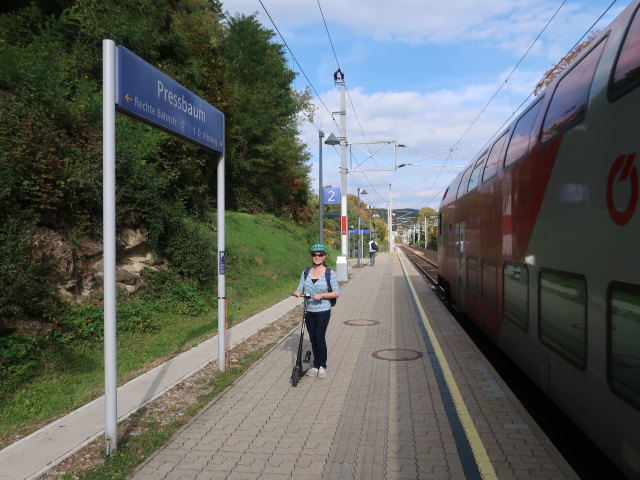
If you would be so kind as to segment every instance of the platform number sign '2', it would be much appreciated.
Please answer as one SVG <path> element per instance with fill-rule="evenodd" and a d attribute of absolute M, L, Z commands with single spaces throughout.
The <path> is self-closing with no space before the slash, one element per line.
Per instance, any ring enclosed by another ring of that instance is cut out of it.
<path fill-rule="evenodd" d="M 639 182 L 637 169 L 634 163 L 636 152 L 631 154 L 619 156 L 614 162 L 610 170 L 607 183 L 607 206 L 611 217 L 616 224 L 622 226 L 628 223 L 633 216 L 638 202 L 639 192 Z M 627 205 L 620 211 L 614 203 L 614 189 L 624 189 L 630 192 Z"/>
<path fill-rule="evenodd" d="M 323 188 L 323 205 L 327 205 L 340 204 L 341 200 L 340 192 L 340 188 Z"/>

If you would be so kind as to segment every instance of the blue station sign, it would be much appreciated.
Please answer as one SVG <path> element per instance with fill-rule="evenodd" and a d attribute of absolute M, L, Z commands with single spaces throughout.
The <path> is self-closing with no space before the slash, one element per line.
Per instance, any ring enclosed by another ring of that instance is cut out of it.
<path fill-rule="evenodd" d="M 205 148 L 219 152 L 224 152 L 224 114 L 201 98 L 123 46 L 117 46 L 117 83 L 116 106 L 120 111 Z"/>

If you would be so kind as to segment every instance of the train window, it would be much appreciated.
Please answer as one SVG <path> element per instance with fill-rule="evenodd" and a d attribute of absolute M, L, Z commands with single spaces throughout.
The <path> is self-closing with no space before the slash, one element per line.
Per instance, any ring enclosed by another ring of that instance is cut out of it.
<path fill-rule="evenodd" d="M 500 155 L 507 137 L 506 132 L 494 143 L 485 166 L 483 174 L 482 181 L 485 182 L 493 177 L 497 174 L 499 163 Z"/>
<path fill-rule="evenodd" d="M 586 365 L 586 342 L 587 312 L 586 283 L 583 277 L 572 274 L 543 271 L 540 275 L 540 338 L 542 342 L 579 368 L 584 369 Z"/>
<path fill-rule="evenodd" d="M 479 290 L 478 265 L 478 258 L 474 256 L 469 256 L 467 259 L 467 289 L 470 294 L 477 295 Z"/>
<path fill-rule="evenodd" d="M 485 154 L 476 164 L 472 171 L 469 182 L 468 191 L 470 191 L 476 188 L 478 184 L 480 174 L 486 158 Z"/>
<path fill-rule="evenodd" d="M 587 105 L 591 83 L 605 44 L 603 40 L 575 65 L 558 83 L 547 111 L 543 125 L 541 140 L 544 142 L 556 136 L 582 120 L 586 112 Z"/>
<path fill-rule="evenodd" d="M 467 188 L 469 178 L 472 172 L 472 168 L 470 166 L 464 173 L 462 179 L 458 188 L 457 197 L 458 198 L 460 198 L 466 191 L 466 186 Z"/>
<path fill-rule="evenodd" d="M 640 343 L 638 339 L 640 335 L 640 287 L 615 283 L 609 291 L 609 319 L 608 323 L 609 335 L 609 377 L 612 390 L 638 407 L 640 406 Z"/>
<path fill-rule="evenodd" d="M 510 165 L 518 161 L 528 154 L 530 146 L 530 141 L 534 123 L 541 106 L 539 99 L 517 122 L 508 146 L 504 162 L 505 167 Z"/>
<path fill-rule="evenodd" d="M 614 98 L 618 98 L 631 90 L 640 84 L 640 15 L 637 10 L 633 20 L 630 25 L 623 44 L 620 51 L 612 76 L 609 93 L 610 97 Z"/>
<path fill-rule="evenodd" d="M 447 203 L 455 199 L 457 191 L 461 181 L 463 173 L 460 173 L 449 186 L 446 191 L 443 199 L 443 203 Z"/>
<path fill-rule="evenodd" d="M 497 264 L 496 260 L 490 259 L 483 259 L 482 262 L 482 293 L 481 291 L 483 301 L 495 309 L 497 306 L 498 289 L 497 286 Z"/>
<path fill-rule="evenodd" d="M 529 283 L 528 270 L 525 265 L 509 264 L 505 264 L 503 273 L 504 303 L 504 313 L 506 318 L 525 330 L 528 330 L 529 321 L 528 314 L 529 307 L 528 288 Z"/>

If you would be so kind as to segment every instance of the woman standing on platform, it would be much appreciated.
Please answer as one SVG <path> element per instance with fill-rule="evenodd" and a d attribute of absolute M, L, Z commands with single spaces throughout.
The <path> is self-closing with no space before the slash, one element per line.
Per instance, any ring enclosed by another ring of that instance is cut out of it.
<path fill-rule="evenodd" d="M 327 250 L 322 244 L 316 244 L 311 246 L 309 250 L 312 258 L 312 266 L 304 269 L 301 276 L 299 284 L 294 294 L 298 297 L 304 294 L 312 296 L 308 301 L 305 320 L 313 351 L 313 367 L 308 370 L 307 375 L 322 378 L 326 378 L 327 346 L 325 336 L 330 318 L 332 304 L 331 300 L 339 297 L 339 287 L 335 271 L 329 269 L 325 261 Z"/>

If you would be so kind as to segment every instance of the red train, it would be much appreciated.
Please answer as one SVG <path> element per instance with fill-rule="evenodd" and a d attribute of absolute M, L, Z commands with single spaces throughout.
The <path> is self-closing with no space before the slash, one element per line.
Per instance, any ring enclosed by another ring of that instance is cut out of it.
<path fill-rule="evenodd" d="M 628 477 L 640 479 L 640 212 L 639 204 L 640 175 L 640 0 L 630 4 L 514 122 L 481 152 L 449 186 L 440 205 L 439 258 L 439 281 L 454 306 L 478 324 L 571 419 L 577 424 Z"/>

